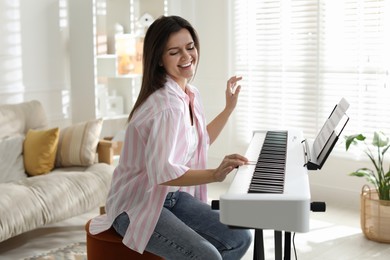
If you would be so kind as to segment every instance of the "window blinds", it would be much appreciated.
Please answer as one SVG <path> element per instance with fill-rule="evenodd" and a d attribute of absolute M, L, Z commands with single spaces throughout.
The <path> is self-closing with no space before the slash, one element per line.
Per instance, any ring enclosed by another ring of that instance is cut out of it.
<path fill-rule="evenodd" d="M 343 134 L 350 134 L 360 132 L 371 134 L 375 129 L 390 133 L 390 91 L 389 87 L 390 47 L 390 16 L 389 5 L 386 1 L 362 0 L 278 0 L 251 1 L 233 0 L 233 72 L 243 76 L 243 88 L 236 111 L 237 132 L 241 141 L 248 142 L 253 130 L 264 130 L 298 128 L 302 130 L 306 138 L 313 139 L 335 105 L 344 96 L 351 105 L 348 111 L 350 120 Z"/>

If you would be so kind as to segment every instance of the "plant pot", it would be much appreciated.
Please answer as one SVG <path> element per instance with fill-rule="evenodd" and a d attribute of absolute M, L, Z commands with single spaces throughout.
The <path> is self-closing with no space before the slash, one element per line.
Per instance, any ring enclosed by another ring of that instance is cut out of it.
<path fill-rule="evenodd" d="M 361 227 L 364 234 L 368 239 L 379 242 L 384 243 L 390 243 L 390 201 L 384 200 L 379 200 L 377 192 L 375 189 L 371 189 L 366 185 L 362 187 L 361 198 Z"/>

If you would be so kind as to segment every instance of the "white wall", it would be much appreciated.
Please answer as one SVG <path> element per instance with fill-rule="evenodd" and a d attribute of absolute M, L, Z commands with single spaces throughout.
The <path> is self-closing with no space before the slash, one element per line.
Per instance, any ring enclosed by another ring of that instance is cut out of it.
<path fill-rule="evenodd" d="M 67 63 L 67 50 L 66 48 L 67 36 L 66 28 L 60 28 L 59 9 L 59 0 L 44 0 L 36 1 L 20 0 L 18 1 L 0 1 L 0 50 L 0 103 L 14 103 L 26 100 L 37 99 L 41 100 L 46 110 L 50 111 L 50 120 L 57 122 L 64 122 L 64 118 L 68 117 L 67 112 L 69 108 L 63 101 L 69 99 L 69 73 Z"/>
<path fill-rule="evenodd" d="M 69 24 L 69 33 L 68 52 L 70 65 L 71 85 L 71 97 L 70 101 L 71 107 L 71 115 L 73 123 L 82 122 L 96 117 L 96 109 L 95 88 L 97 84 L 96 61 L 95 39 L 96 31 L 96 19 L 94 13 L 95 1 L 91 1 L 68 0 Z"/>
<path fill-rule="evenodd" d="M 71 110 L 78 106 L 76 113 L 83 113 L 82 107 L 94 107 L 94 102 L 90 100 L 90 96 L 84 98 L 81 93 L 76 105 L 72 105 L 69 62 L 69 25 L 60 25 L 59 6 L 59 0 L 41 0 L 37 1 L 23 0 L 14 1 L 0 1 L 0 103 L 13 103 L 33 99 L 40 99 L 48 113 L 51 125 L 61 126 L 69 123 L 72 119 Z M 231 74 L 229 70 L 230 53 L 229 36 L 230 28 L 228 19 L 230 0 L 169 0 L 169 14 L 175 14 L 180 15 L 189 20 L 198 31 L 201 42 L 201 55 L 199 67 L 194 83 L 201 91 L 208 121 L 222 111 L 224 104 L 224 93 L 227 79 Z M 322 171 L 310 172 L 313 198 L 328 200 L 334 203 L 343 203 L 348 206 L 358 207 L 359 192 L 365 181 L 346 175 L 361 165 L 351 159 L 339 158 L 332 154 Z M 210 148 L 210 166 L 216 166 L 224 155 L 233 152 L 244 153 L 248 144 L 237 142 L 233 115 L 220 137 Z M 71 0 L 75 3 L 79 0 Z"/>

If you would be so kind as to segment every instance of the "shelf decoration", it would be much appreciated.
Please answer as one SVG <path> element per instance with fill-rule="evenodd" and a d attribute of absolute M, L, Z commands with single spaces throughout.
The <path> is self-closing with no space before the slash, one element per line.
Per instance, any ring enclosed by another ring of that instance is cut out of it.
<path fill-rule="evenodd" d="M 138 74 L 142 74 L 142 61 L 143 43 L 144 37 L 131 34 L 115 34 L 115 43 L 117 59 L 117 66 L 118 72 L 117 70 L 118 75 L 125 75 L 133 73 Z"/>
<path fill-rule="evenodd" d="M 143 67 L 142 66 L 143 50 L 144 36 L 149 26 L 153 23 L 154 19 L 149 13 L 144 13 L 138 20 L 136 24 L 136 29 L 135 33 L 127 34 L 123 33 L 123 28 L 118 24 L 117 34 L 115 36 L 115 44 L 117 59 L 117 65 L 118 75 L 137 74 L 142 74 Z"/>

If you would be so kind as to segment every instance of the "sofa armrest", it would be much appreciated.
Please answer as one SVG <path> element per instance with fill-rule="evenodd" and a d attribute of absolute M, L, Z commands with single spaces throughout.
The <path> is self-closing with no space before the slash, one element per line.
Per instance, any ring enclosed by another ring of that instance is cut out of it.
<path fill-rule="evenodd" d="M 98 146 L 97 149 L 98 157 L 98 161 L 101 163 L 106 163 L 111 165 L 113 164 L 113 160 L 114 152 L 113 142 L 106 140 L 99 140 Z"/>

